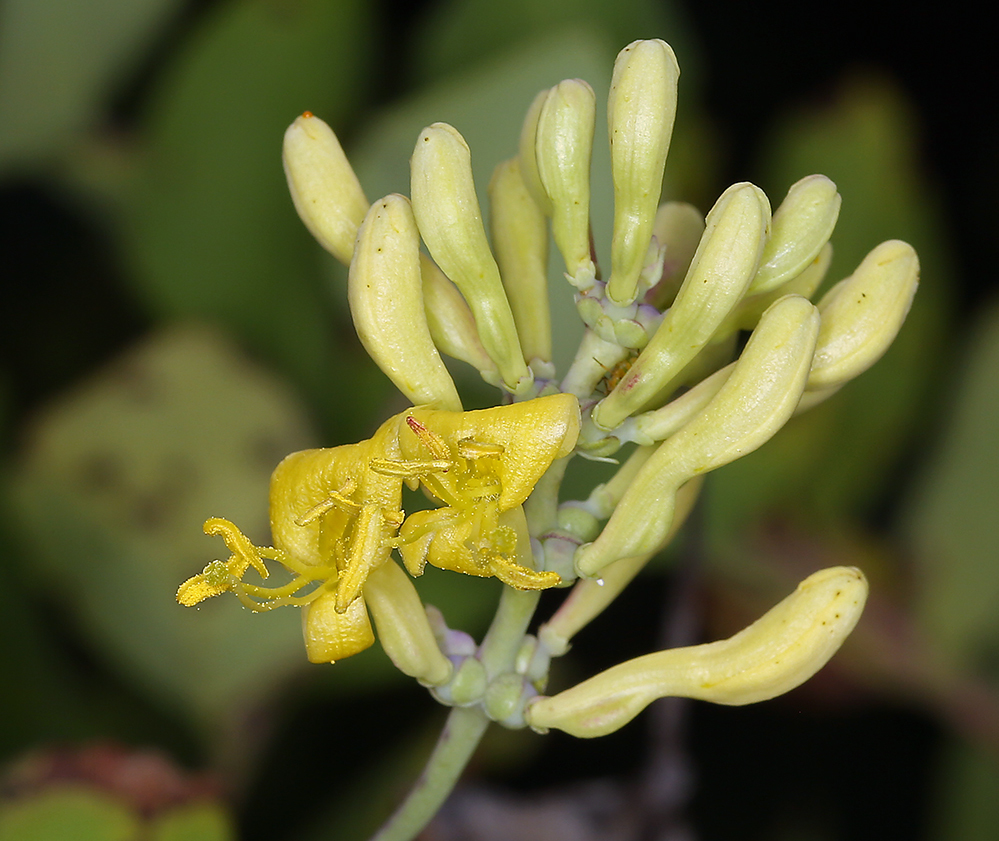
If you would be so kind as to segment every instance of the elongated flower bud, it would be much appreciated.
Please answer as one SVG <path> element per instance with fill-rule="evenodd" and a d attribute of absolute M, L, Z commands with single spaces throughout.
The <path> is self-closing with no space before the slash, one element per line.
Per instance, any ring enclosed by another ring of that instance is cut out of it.
<path fill-rule="evenodd" d="M 706 228 L 676 300 L 650 341 L 629 371 L 610 394 L 593 411 L 593 421 L 604 430 L 613 430 L 627 417 L 638 410 L 689 363 L 707 343 L 725 318 L 743 296 L 758 267 L 770 219 L 769 203 L 761 190 L 752 184 L 735 184 L 723 193 L 707 217 Z"/>
<path fill-rule="evenodd" d="M 389 560 L 370 573 L 364 586 L 364 599 L 373 617 L 382 646 L 395 666 L 406 675 L 413 677 L 428 685 L 441 685 L 451 677 L 452 664 L 442 653 L 437 644 L 422 602 L 410 579 L 394 561 Z"/>
<path fill-rule="evenodd" d="M 552 214 L 552 206 L 541 182 L 536 154 L 536 142 L 539 119 L 549 92 L 546 88 L 538 93 L 526 113 L 519 140 L 518 157 L 521 173 L 529 193 L 543 214 L 549 218 Z"/>
<path fill-rule="evenodd" d="M 615 199 L 611 274 L 607 289 L 607 296 L 617 305 L 631 304 L 639 294 L 639 277 L 645 264 L 662 187 L 663 174 L 675 117 L 679 68 L 673 51 L 663 40 L 634 41 L 617 56 L 608 104 L 608 120 Z"/>
<path fill-rule="evenodd" d="M 357 231 L 369 207 L 362 188 L 333 131 L 324 121 L 306 111 L 292 123 L 285 133 L 283 148 L 283 162 L 289 188 L 296 210 L 308 229 L 321 245 L 345 265 L 350 263 Z"/>
<path fill-rule="evenodd" d="M 552 207 L 552 234 L 565 262 L 567 275 L 578 288 L 587 289 L 593 285 L 595 270 L 590 251 L 589 211 L 590 197 L 590 168 L 595 118 L 595 97 L 591 86 L 580 79 L 562 81 L 549 91 L 540 113 L 536 137 L 536 158 L 540 180 Z"/>
<path fill-rule="evenodd" d="M 674 516 L 676 489 L 695 476 L 713 470 L 749 453 L 767 441 L 791 416 L 804 388 L 812 360 L 819 327 L 819 315 L 812 303 L 798 296 L 787 296 L 773 305 L 762 318 L 725 384 L 701 412 L 663 443 L 641 469 L 596 541 L 577 550 L 575 565 L 581 577 L 592 577 L 611 562 L 651 551 L 663 542 Z"/>
<path fill-rule="evenodd" d="M 496 365 L 483 348 L 471 310 L 458 290 L 429 257 L 421 252 L 420 257 L 426 318 L 434 344 L 443 353 L 455 359 L 461 360 L 475 367 L 489 384 L 498 385 L 499 377 Z"/>
<path fill-rule="evenodd" d="M 519 160 L 514 158 L 497 165 L 489 185 L 491 234 L 500 273 L 512 309 L 525 360 L 552 361 L 551 325 L 547 279 L 548 235 L 545 217 L 530 195 L 522 177 Z"/>
<path fill-rule="evenodd" d="M 370 356 L 414 405 L 433 404 L 452 410 L 460 410 L 461 404 L 453 382 L 434 345 L 425 317 L 419 247 L 419 235 L 409 201 L 400 195 L 389 195 L 372 205 L 359 231 L 356 248 L 350 267 L 348 286 L 348 298 L 353 319 L 359 338 Z"/>
<path fill-rule="evenodd" d="M 443 123 L 436 123 L 420 132 L 411 162 L 412 202 L 420 232 L 434 260 L 458 288 L 471 308 L 483 346 L 496 363 L 506 387 L 513 392 L 524 391 L 534 379 L 524 360 L 512 312 L 501 282 L 499 271 L 488 245 L 475 192 L 468 147 L 461 135 L 452 127 Z"/>
<path fill-rule="evenodd" d="M 663 697 L 688 697 L 726 705 L 744 705 L 774 698 L 802 684 L 826 664 L 854 628 L 866 602 L 868 585 L 861 571 L 852 567 L 836 567 L 819 571 L 800 583 L 795 591 L 750 626 L 727 640 L 691 647 L 668 650 L 629 660 L 553 697 L 541 697 L 527 707 L 525 718 L 538 731 L 554 727 L 583 738 L 606 735 L 626 724 L 654 700 Z"/>
<path fill-rule="evenodd" d="M 814 260 L 831 236 L 836 224 L 841 204 L 841 197 L 832 181 L 823 175 L 813 175 L 802 179 L 793 185 L 773 216 L 771 233 L 764 250 L 760 268 L 749 289 L 748 294 L 756 294 L 775 289 L 801 273 Z"/>
<path fill-rule="evenodd" d="M 918 285 L 919 263 L 916 253 L 910 245 L 897 239 L 882 243 L 870 252 L 851 276 L 837 284 L 823 297 L 818 306 L 822 321 L 814 360 L 808 382 L 808 389 L 825 389 L 840 385 L 862 373 L 881 357 L 894 340 L 908 312 Z"/>

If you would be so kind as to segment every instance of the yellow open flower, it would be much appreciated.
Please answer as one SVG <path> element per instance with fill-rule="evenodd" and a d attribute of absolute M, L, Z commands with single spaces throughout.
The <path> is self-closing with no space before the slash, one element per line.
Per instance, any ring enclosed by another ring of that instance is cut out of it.
<path fill-rule="evenodd" d="M 179 587 L 177 601 L 188 606 L 232 590 L 248 608 L 262 612 L 285 604 L 304 607 L 304 633 L 310 659 L 319 663 L 340 659 L 369 647 L 374 639 L 365 603 L 384 606 L 386 616 L 404 586 L 394 577 L 371 575 L 388 562 L 393 546 L 398 546 L 409 571 L 418 576 L 427 560 L 436 566 L 478 576 L 493 576 L 519 589 L 541 589 L 561 583 L 556 573 L 533 571 L 522 504 L 554 460 L 570 454 L 575 444 L 580 422 L 577 398 L 561 394 L 481 411 L 455 412 L 416 407 L 385 422 L 370 440 L 332 448 L 308 450 L 288 455 L 276 469 L 271 479 L 270 510 L 274 547 L 257 547 L 229 521 L 214 517 L 205 523 L 206 534 L 222 536 L 232 555 L 227 561 L 215 561 Z M 402 507 L 402 482 L 423 486 L 442 507 L 405 517 Z M 282 586 L 267 587 L 242 581 L 250 566 L 264 579 L 268 578 L 267 560 L 279 562 L 294 578 Z M 413 633 L 425 634 L 426 617 L 417 611 Z M 391 580 L 394 597 L 387 598 L 377 589 Z"/>

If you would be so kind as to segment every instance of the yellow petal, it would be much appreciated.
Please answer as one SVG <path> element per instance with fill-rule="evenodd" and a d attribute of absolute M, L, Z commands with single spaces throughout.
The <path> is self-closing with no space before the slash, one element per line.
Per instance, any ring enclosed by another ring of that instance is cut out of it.
<path fill-rule="evenodd" d="M 308 658 L 313 663 L 334 662 L 365 650 L 373 644 L 374 636 L 363 598 L 355 599 L 342 614 L 336 611 L 336 594 L 331 592 L 323 595 L 302 609 L 303 632 Z"/>

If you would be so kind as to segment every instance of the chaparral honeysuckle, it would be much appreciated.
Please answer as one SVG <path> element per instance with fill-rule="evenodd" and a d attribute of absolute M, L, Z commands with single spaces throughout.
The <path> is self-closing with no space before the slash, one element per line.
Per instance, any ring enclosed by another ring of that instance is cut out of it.
<path fill-rule="evenodd" d="M 437 122 L 419 133 L 411 161 L 411 198 L 393 194 L 369 203 L 331 128 L 306 111 L 284 135 L 284 165 L 296 209 L 319 243 L 349 267 L 348 300 L 363 347 L 414 406 L 388 420 L 365 442 L 291 454 L 275 470 L 271 485 L 272 547 L 256 547 L 226 519 L 209 519 L 204 531 L 222 537 L 231 554 L 181 585 L 177 600 L 188 606 L 229 590 L 254 610 L 300 605 L 308 657 L 325 663 L 358 653 L 373 642 L 369 611 L 390 659 L 454 710 L 422 781 L 377 837 L 403 839 L 419 831 L 445 797 L 490 721 L 594 737 L 618 729 L 658 696 L 675 695 L 737 705 L 773 698 L 811 677 L 835 652 L 860 617 L 868 589 L 862 572 L 847 566 L 818 571 L 754 624 L 728 640 L 646 655 L 620 664 L 577 685 L 544 697 L 548 666 L 673 537 L 697 499 L 703 475 L 760 447 L 794 415 L 826 399 L 882 356 L 903 323 L 918 283 L 918 260 L 911 246 L 895 240 L 878 245 L 852 274 L 812 304 L 829 264 L 840 196 L 829 178 L 811 174 L 793 185 L 774 213 L 764 192 L 748 182 L 730 186 L 705 216 L 689 205 L 660 199 L 674 117 L 679 69 L 670 46 L 652 39 L 627 46 L 616 59 L 608 107 L 615 222 L 606 278 L 590 243 L 590 168 L 595 118 L 594 90 L 574 78 L 540 92 L 528 109 L 515 156 L 497 165 L 489 187 L 490 231 L 483 225 L 466 142 L 455 127 Z M 497 578 L 506 585 L 492 626 L 481 643 L 445 625 L 440 611 L 422 604 L 415 583 L 427 563 L 450 571 Z M 548 236 L 554 240 L 585 331 L 575 358 L 564 373 L 553 366 L 548 296 Z M 626 442 L 636 446 L 611 479 L 580 500 L 558 501 L 567 462 L 575 454 L 607 460 Z M 471 363 L 502 394 L 501 406 L 467 412 L 440 353 Z M 535 636 L 528 633 L 541 588 L 575 586 Z M 285 567 L 292 580 L 273 588 L 243 580 L 250 571 L 267 579 L 269 563 Z M 402 485 L 423 489 L 432 507 L 406 514 Z M 749 336 L 734 360 L 740 332 Z"/>

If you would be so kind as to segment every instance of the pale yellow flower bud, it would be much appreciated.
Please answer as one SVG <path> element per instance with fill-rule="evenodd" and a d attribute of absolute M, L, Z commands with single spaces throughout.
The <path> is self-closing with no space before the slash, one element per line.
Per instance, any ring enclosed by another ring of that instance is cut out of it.
<path fill-rule="evenodd" d="M 663 542 L 674 516 L 675 496 L 678 488 L 695 476 L 715 469 L 755 450 L 772 436 L 790 417 L 800 398 L 810 369 L 819 327 L 819 315 L 812 303 L 798 296 L 787 296 L 773 305 L 762 318 L 723 386 L 701 411 L 662 444 L 640 470 L 596 541 L 577 550 L 575 565 L 581 577 L 591 577 L 616 560 L 654 550 Z"/>
<path fill-rule="evenodd" d="M 606 735 L 622 727 L 653 701 L 662 697 L 688 697 L 726 705 L 742 705 L 770 699 L 801 685 L 826 664 L 854 628 L 864 608 L 869 587 L 861 571 L 852 567 L 836 567 L 819 571 L 800 583 L 795 591 L 751 625 L 727 640 L 691 647 L 666 650 L 627 661 L 553 697 L 541 697 L 527 707 L 524 716 L 532 728 L 543 731 L 553 727 L 584 738 Z"/>
<path fill-rule="evenodd" d="M 540 178 L 536 153 L 536 142 L 539 119 L 549 92 L 547 88 L 537 94 L 526 114 L 519 138 L 518 158 L 523 179 L 530 195 L 545 216 L 551 217 L 553 210 Z"/>
<path fill-rule="evenodd" d="M 292 123 L 285 133 L 283 148 L 283 162 L 289 188 L 296 210 L 310 232 L 325 249 L 346 265 L 350 263 L 357 231 L 368 209 L 369 204 L 335 134 L 325 122 L 306 111 Z"/>
<path fill-rule="evenodd" d="M 362 593 L 374 620 L 382 647 L 399 671 L 428 685 L 439 685 L 447 682 L 452 672 L 452 664 L 442 653 L 438 646 L 426 614 L 426 610 L 411 580 L 394 561 L 389 560 L 370 572 Z"/>
<path fill-rule="evenodd" d="M 323 595 L 301 608 L 303 632 L 308 659 L 313 663 L 333 663 L 369 648 L 374 642 L 374 635 L 363 599 L 355 599 L 344 612 L 339 612 L 336 605 L 337 597 L 335 591 Z"/>
<path fill-rule="evenodd" d="M 679 70 L 673 50 L 662 40 L 634 41 L 618 55 L 614 69 L 608 105 L 608 120 L 615 199 L 611 262 L 612 269 L 606 292 L 611 301 L 619 305 L 630 304 L 640 293 L 639 278 L 647 258 L 675 116 Z"/>
<path fill-rule="evenodd" d="M 834 286 L 818 303 L 821 325 L 816 352 L 808 382 L 808 389 L 826 389 L 840 385 L 862 373 L 881 357 L 894 340 L 908 312 L 918 285 L 919 273 L 918 256 L 911 246 L 902 241 L 892 240 L 883 243 L 870 252 L 851 276 Z"/>
<path fill-rule="evenodd" d="M 426 319 L 434 344 L 442 353 L 470 364 L 479 371 L 487 382 L 494 385 L 499 385 L 498 369 L 482 345 L 471 310 L 459 291 L 428 256 L 420 253 Z"/>
<path fill-rule="evenodd" d="M 453 382 L 434 345 L 425 317 L 419 246 L 419 234 L 409 201 L 400 195 L 389 195 L 372 205 L 358 233 L 356 249 L 350 265 L 348 285 L 348 298 L 353 319 L 359 338 L 370 356 L 408 399 L 416 405 L 433 404 L 455 411 L 461 410 L 461 403 Z"/>
<path fill-rule="evenodd" d="M 831 236 L 836 224 L 841 204 L 841 198 L 834 183 L 824 175 L 812 175 L 800 180 L 792 186 L 773 216 L 771 233 L 764 250 L 760 268 L 749 289 L 749 294 L 756 294 L 775 289 L 801 273 L 814 260 Z"/>
<path fill-rule="evenodd" d="M 532 198 L 524 182 L 518 157 L 498 164 L 489 185 L 491 234 L 501 277 L 509 299 L 525 359 L 551 361 L 552 347 L 547 271 L 548 251 L 548 233 L 544 215 Z"/>
<path fill-rule="evenodd" d="M 751 184 L 735 184 L 724 192 L 708 215 L 705 230 L 675 301 L 647 346 L 609 396 L 599 403 L 592 413 L 593 420 L 601 429 L 612 430 L 654 396 L 687 365 L 708 342 L 725 318 L 741 299 L 757 270 L 770 220 L 769 203 L 761 190 Z"/>
<path fill-rule="evenodd" d="M 552 234 L 565 262 L 567 275 L 578 288 L 587 289 L 593 285 L 596 270 L 591 258 L 589 220 L 590 186 L 590 166 L 595 119 L 595 98 L 592 88 L 585 81 L 574 79 L 561 82 L 549 91 L 539 117 L 536 138 L 536 156 L 539 178 L 552 206 Z"/>
<path fill-rule="evenodd" d="M 513 392 L 522 394 L 530 385 L 534 377 L 525 363 L 511 309 L 503 288 L 498 268 L 489 248 L 474 187 L 469 150 L 463 138 L 453 127 L 443 123 L 436 123 L 420 132 L 411 162 L 412 202 L 420 232 L 434 260 L 459 289 L 472 311 L 483 346 L 496 364 L 506 387 Z"/>

